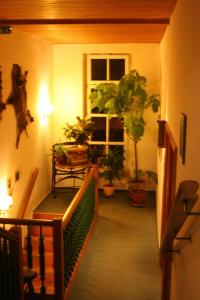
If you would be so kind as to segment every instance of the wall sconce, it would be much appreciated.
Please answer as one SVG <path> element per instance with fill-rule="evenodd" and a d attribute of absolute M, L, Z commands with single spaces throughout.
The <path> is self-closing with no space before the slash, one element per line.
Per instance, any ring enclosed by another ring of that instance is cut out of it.
<path fill-rule="evenodd" d="M 38 112 L 40 120 L 40 122 L 42 125 L 46 125 L 48 122 L 48 118 L 50 114 L 54 111 L 54 108 L 52 104 L 50 103 L 49 98 L 48 86 L 43 83 L 40 88 L 39 98 L 38 105 Z"/>
<path fill-rule="evenodd" d="M 46 124 L 48 123 L 48 118 L 51 113 L 52 115 L 52 113 L 54 110 L 54 108 L 52 104 L 48 103 L 46 103 L 46 106 L 45 106 L 41 109 L 39 113 L 40 117 L 40 120 L 41 124 L 45 125 Z"/>
<path fill-rule="evenodd" d="M 0 216 L 4 216 L 9 209 L 13 202 L 12 196 L 7 194 L 6 184 L 2 183 L 0 185 Z"/>

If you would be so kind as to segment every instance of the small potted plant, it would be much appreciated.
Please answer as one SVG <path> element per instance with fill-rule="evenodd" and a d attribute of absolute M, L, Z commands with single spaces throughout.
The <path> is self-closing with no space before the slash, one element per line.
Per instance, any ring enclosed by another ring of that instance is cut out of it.
<path fill-rule="evenodd" d="M 108 154 L 106 154 L 99 160 L 100 170 L 100 176 L 104 178 L 106 183 L 104 185 L 104 193 L 106 197 L 112 196 L 114 193 L 114 185 L 113 183 L 114 179 L 119 179 L 121 176 L 122 171 L 123 167 L 123 158 L 124 160 L 122 149 L 119 147 L 115 146 L 113 149 L 109 149 L 109 150 Z"/>
<path fill-rule="evenodd" d="M 138 170 L 137 177 L 137 181 L 134 175 L 129 182 L 128 195 L 132 202 L 132 206 L 139 207 L 143 207 L 145 204 L 145 199 L 147 191 L 154 190 L 157 183 L 157 173 L 153 171 L 149 170 Z"/>
<path fill-rule="evenodd" d="M 88 145 L 87 143 L 95 128 L 94 123 L 90 118 L 85 118 L 81 119 L 78 115 L 77 117 L 77 121 L 76 123 L 72 125 L 68 123 L 67 122 L 66 127 L 63 128 L 65 137 L 66 137 L 67 143 L 72 144 L 67 147 L 67 155 L 69 163 L 69 164 L 76 165 L 82 164 L 88 162 L 89 151 L 88 150 Z"/>
<path fill-rule="evenodd" d="M 88 141 L 93 132 L 95 127 L 94 122 L 89 118 L 81 119 L 78 115 L 77 118 L 77 123 L 71 125 L 68 123 L 67 122 L 66 127 L 62 128 L 64 129 L 64 134 L 67 140 L 72 140 L 78 145 L 82 145 L 87 144 Z"/>
<path fill-rule="evenodd" d="M 67 158 L 65 149 L 63 144 L 62 143 L 58 143 L 54 145 L 53 148 L 54 157 L 57 163 L 61 165 L 63 165 L 67 164 Z"/>

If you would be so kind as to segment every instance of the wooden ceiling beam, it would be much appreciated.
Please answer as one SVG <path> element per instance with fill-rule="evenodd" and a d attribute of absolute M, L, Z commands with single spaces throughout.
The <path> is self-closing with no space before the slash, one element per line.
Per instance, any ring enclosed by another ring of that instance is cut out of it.
<path fill-rule="evenodd" d="M 1 26 L 6 25 L 59 25 L 64 25 L 71 24 L 69 25 L 78 24 L 83 24 L 81 25 L 88 24 L 139 24 L 164 24 L 168 25 L 169 23 L 169 18 L 103 18 L 99 19 L 95 18 L 95 19 L 90 18 L 86 19 L 87 18 L 73 19 L 75 18 L 71 19 L 0 19 L 0 24 Z"/>

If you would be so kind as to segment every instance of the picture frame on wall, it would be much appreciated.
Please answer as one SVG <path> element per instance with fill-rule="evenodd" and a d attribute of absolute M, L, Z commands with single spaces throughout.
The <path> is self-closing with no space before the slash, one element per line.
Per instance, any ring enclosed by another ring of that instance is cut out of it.
<path fill-rule="evenodd" d="M 187 122 L 187 118 L 186 114 L 182 113 L 181 112 L 180 121 L 180 153 L 179 151 L 182 160 L 182 164 L 185 164 L 186 152 L 186 132 Z"/>

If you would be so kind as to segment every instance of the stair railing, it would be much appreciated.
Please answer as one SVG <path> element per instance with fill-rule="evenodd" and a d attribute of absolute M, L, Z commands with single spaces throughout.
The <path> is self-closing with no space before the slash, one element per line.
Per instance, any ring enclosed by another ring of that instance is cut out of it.
<path fill-rule="evenodd" d="M 21 261 L 22 257 L 21 248 L 21 228 L 12 228 L 8 231 L 3 228 L 0 228 L 0 300 L 24 300 L 23 293 L 22 284 L 22 265 Z"/>
<path fill-rule="evenodd" d="M 29 269 L 33 269 L 34 265 L 32 250 L 32 233 L 33 228 L 38 228 L 39 234 L 39 247 L 38 251 L 39 261 L 39 266 L 38 275 L 40 279 L 40 289 L 39 292 L 33 281 L 33 288 L 35 288 L 35 294 L 41 294 L 44 298 L 47 293 L 45 285 L 46 274 L 45 265 L 45 239 L 44 232 L 48 227 L 52 233 L 53 239 L 53 258 L 54 280 L 54 290 L 51 299 L 62 300 L 66 299 L 72 282 L 72 279 L 76 271 L 81 254 L 85 246 L 91 232 L 97 213 L 97 202 L 98 198 L 97 185 L 98 173 L 96 168 L 91 168 L 84 181 L 82 186 L 72 201 L 66 212 L 62 218 L 52 220 L 0 218 L 0 239 L 5 239 L 1 232 L 4 231 L 7 233 L 10 226 L 15 226 L 16 230 L 24 226 L 26 227 L 26 264 Z M 19 245 L 22 252 L 22 240 Z M 25 299 L 29 299 L 27 294 L 25 294 Z M 19 267 L 23 265 L 20 261 Z M 23 282 L 21 282 L 21 289 L 23 285 Z"/>
<path fill-rule="evenodd" d="M 98 206 L 98 172 L 97 168 L 90 169 L 90 171 L 84 183 L 74 198 L 67 210 L 62 219 L 63 237 L 64 241 L 63 245 L 64 259 L 64 298 L 66 299 L 70 291 L 81 257 L 83 251 L 86 246 L 91 234 L 97 216 Z"/>
<path fill-rule="evenodd" d="M 6 230 L 6 227 L 10 228 L 10 225 L 15 226 L 16 229 L 22 229 L 25 225 L 27 233 L 27 234 L 25 238 L 26 240 L 26 261 L 23 261 L 23 266 L 25 267 L 24 269 L 28 268 L 28 269 L 32 270 L 33 266 L 32 245 L 32 236 L 30 232 L 30 229 L 37 227 L 38 228 L 42 231 L 43 229 L 47 227 L 51 228 L 52 232 L 56 229 L 54 229 L 55 225 L 54 226 L 55 221 L 53 220 L 44 220 L 24 219 L 0 218 L 0 224 L 3 224 L 4 230 Z M 43 246 L 42 251 L 41 253 L 41 236 L 40 234 L 39 249 L 39 275 L 41 283 L 40 288 L 40 294 L 45 294 L 46 292 L 44 285 L 45 275 L 45 259 L 44 261 L 45 254 L 45 250 Z M 22 242 L 21 240 L 20 248 L 22 249 Z M 55 269 L 58 266 L 54 266 Z M 43 234 L 42 237 L 43 239 Z"/>
<path fill-rule="evenodd" d="M 180 242 L 187 241 L 191 239 L 191 237 L 187 235 L 182 235 L 183 231 L 182 230 L 186 222 L 193 224 L 193 222 L 189 221 L 189 216 L 195 216 L 200 215 L 200 212 L 192 211 L 198 199 L 197 191 L 200 185 L 195 181 L 191 181 L 187 180 L 180 183 L 178 191 L 176 195 L 175 200 L 171 209 L 165 231 L 162 241 L 160 251 L 161 263 L 163 271 L 162 286 L 162 293 L 161 300 L 170 300 L 171 274 L 173 254 L 180 253 L 180 248 L 177 247 L 181 245 Z M 183 232 L 186 233 L 186 231 Z"/>

